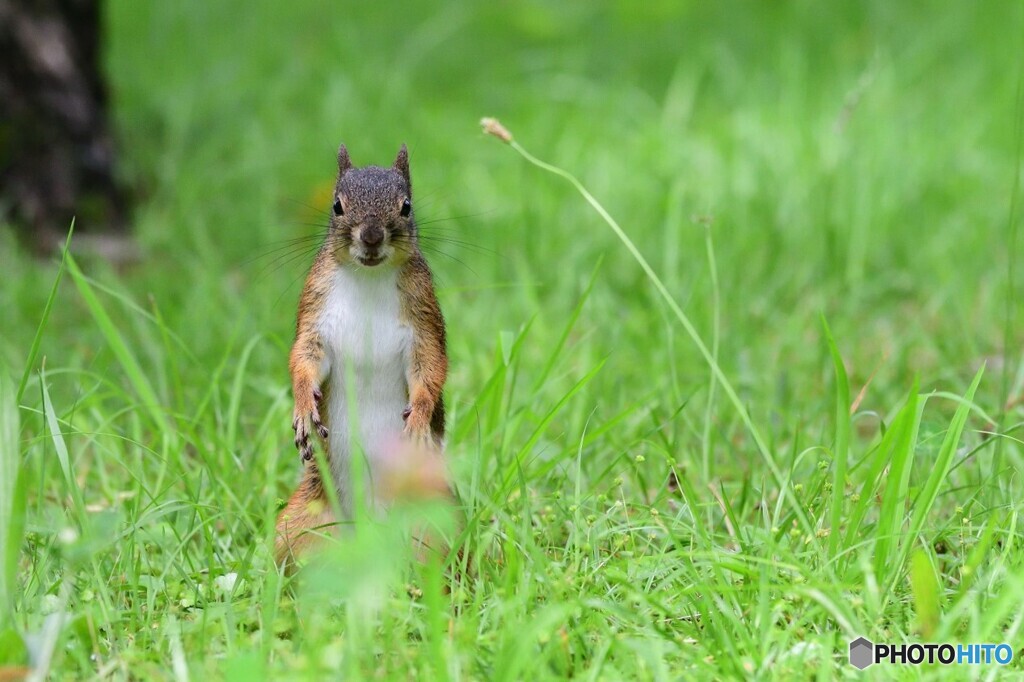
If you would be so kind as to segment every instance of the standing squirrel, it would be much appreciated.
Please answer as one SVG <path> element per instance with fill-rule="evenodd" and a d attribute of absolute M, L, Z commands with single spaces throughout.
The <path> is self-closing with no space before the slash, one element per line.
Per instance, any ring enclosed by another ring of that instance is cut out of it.
<path fill-rule="evenodd" d="M 328 233 L 307 277 L 298 308 L 296 338 L 289 357 L 294 399 L 293 429 L 304 467 L 302 479 L 276 521 L 275 555 L 279 565 L 304 552 L 336 522 L 324 485 L 334 485 L 343 515 L 353 512 L 352 459 L 360 449 L 365 453 L 369 478 L 384 476 L 405 443 L 440 449 L 444 433 L 443 387 L 447 371 L 445 324 L 434 290 L 432 275 L 418 245 L 407 148 L 403 144 L 392 166 L 353 168 L 345 145 L 340 146 L 333 209 Z M 320 438 L 330 470 L 326 480 L 313 457 L 313 443 Z"/>

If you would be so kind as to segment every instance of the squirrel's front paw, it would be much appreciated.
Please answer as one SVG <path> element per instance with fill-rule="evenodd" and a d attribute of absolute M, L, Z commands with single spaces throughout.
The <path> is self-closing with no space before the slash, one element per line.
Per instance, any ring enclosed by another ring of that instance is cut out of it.
<path fill-rule="evenodd" d="M 318 433 L 320 437 L 326 439 L 328 435 L 328 431 L 320 417 L 318 406 L 322 399 L 322 395 L 319 390 L 314 390 L 312 394 L 312 401 L 303 404 L 297 401 L 293 416 L 292 427 L 295 433 L 294 442 L 304 461 L 312 460 L 313 454 L 313 448 L 311 435 L 314 430 Z"/>
<path fill-rule="evenodd" d="M 416 407 L 411 404 L 407 404 L 402 413 L 402 417 L 405 423 L 404 434 L 407 441 L 416 446 L 424 449 L 440 447 L 440 442 L 434 435 L 431 425 L 431 412 L 421 407 Z"/>

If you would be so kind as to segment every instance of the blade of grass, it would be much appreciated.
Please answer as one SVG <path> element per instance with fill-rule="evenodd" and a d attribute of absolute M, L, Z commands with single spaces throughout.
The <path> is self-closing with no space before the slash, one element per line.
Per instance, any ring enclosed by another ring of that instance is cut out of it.
<path fill-rule="evenodd" d="M 74 228 L 74 218 L 72 220 L 62 253 L 61 261 L 49 295 L 43 308 L 43 312 L 29 351 L 29 355 L 27 359 L 23 373 L 16 392 L 15 403 L 19 404 L 26 388 L 31 374 L 35 366 L 38 355 L 43 333 L 48 321 L 63 275 L 67 259 L 69 255 L 68 251 Z"/>
<path fill-rule="evenodd" d="M 146 309 L 137 303 L 125 293 L 92 278 L 87 275 L 83 275 L 90 287 L 100 294 L 105 294 L 120 303 L 128 310 L 157 327 L 163 335 L 173 342 L 175 348 L 174 352 L 182 354 L 188 361 L 198 363 L 198 358 L 193 354 L 192 350 L 181 336 L 170 329 L 162 322 L 157 314 Z M 150 304 L 156 304 L 152 300 Z"/>
<path fill-rule="evenodd" d="M 926 641 L 930 640 L 938 624 L 940 612 L 940 586 L 930 557 L 924 550 L 918 549 L 913 553 L 910 563 L 910 579 L 911 589 L 917 620 L 918 631 Z"/>
<path fill-rule="evenodd" d="M 1009 350 L 1016 347 L 1016 276 L 1017 245 L 1020 220 L 1018 216 L 1021 185 L 1021 161 L 1024 156 L 1024 51 L 1020 52 L 1018 66 L 1018 78 L 1016 96 L 1016 114 L 1014 118 L 1015 159 L 1006 228 L 1007 284 L 1003 331 L 1004 360 L 1003 364 L 1001 393 L 1004 405 L 1009 404 L 1012 372 L 1012 365 Z M 1001 455 L 1002 445 L 997 444 L 997 464 Z"/>
<path fill-rule="evenodd" d="M 0 550 L 3 554 L 2 572 L 0 576 L 0 631 L 5 630 L 9 618 L 13 617 L 15 594 L 17 587 L 17 568 L 25 524 L 26 505 L 24 471 L 19 450 L 19 438 L 20 428 L 17 401 L 12 382 L 6 372 L 0 367 Z"/>
<path fill-rule="evenodd" d="M 938 496 L 940 486 L 945 481 L 964 430 L 971 408 L 971 404 L 985 370 L 984 364 L 978 371 L 956 412 L 937 455 L 931 466 L 930 472 L 925 484 L 913 503 L 913 511 L 907 535 L 897 560 L 890 568 L 893 572 L 887 592 L 891 595 L 900 576 L 902 567 L 912 546 L 923 530 L 927 514 L 931 511 Z"/>
<path fill-rule="evenodd" d="M 909 491 L 909 479 L 921 416 L 921 406 L 919 399 L 916 380 L 907 407 L 907 416 L 900 434 L 888 456 L 889 467 L 876 531 L 876 540 L 874 552 L 875 574 L 883 585 L 886 578 L 896 571 L 894 550 L 898 547 L 900 531 L 904 523 Z"/>
<path fill-rule="evenodd" d="M 229 407 L 227 417 L 227 451 L 235 454 L 237 445 L 236 441 L 241 402 L 248 363 L 253 350 L 262 339 L 262 335 L 258 334 L 251 338 L 243 349 L 238 362 L 229 400 Z"/>
<path fill-rule="evenodd" d="M 74 476 L 71 458 L 52 403 L 46 383 L 45 368 L 40 371 L 39 379 L 45 419 L 67 488 L 67 493 L 72 500 L 74 513 L 73 517 L 78 524 L 80 532 L 85 530 L 85 507 L 80 488 Z"/>
<path fill-rule="evenodd" d="M 604 366 L 605 362 L 603 360 L 596 365 L 550 408 L 523 445 L 515 454 L 510 463 L 506 466 L 500 489 L 503 495 L 512 489 L 513 481 L 523 476 L 522 467 L 523 459 L 540 439 L 550 424 L 572 397 L 581 391 L 600 371 Z"/>
<path fill-rule="evenodd" d="M 843 514 L 851 428 L 849 386 L 845 366 L 827 322 L 822 315 L 822 323 L 834 367 L 836 379 L 835 394 L 835 425 L 836 431 L 833 458 L 834 463 L 830 515 L 829 556 L 834 558 L 838 550 L 841 537 L 840 530 Z"/>
<path fill-rule="evenodd" d="M 162 433 L 168 432 L 169 428 L 167 420 L 157 395 L 150 382 L 135 356 L 130 349 L 129 345 L 102 305 L 88 281 L 71 255 L 67 253 L 67 263 L 68 269 L 85 303 L 127 376 L 129 381 Z"/>
<path fill-rule="evenodd" d="M 909 393 L 903 405 L 896 414 L 878 445 L 874 450 L 869 469 L 864 475 L 864 481 L 857 495 L 857 500 L 848 516 L 844 547 L 848 548 L 857 544 L 862 540 L 859 536 L 863 533 L 862 523 L 876 490 L 881 486 L 885 467 L 896 440 L 901 436 L 912 411 L 911 401 L 916 397 L 916 390 Z"/>
<path fill-rule="evenodd" d="M 551 422 L 569 400 L 585 387 L 604 366 L 606 361 L 602 360 L 589 370 L 568 392 L 564 394 L 542 419 L 533 432 L 516 454 L 515 461 L 519 460 L 526 455 L 541 437 Z"/>
<path fill-rule="evenodd" d="M 712 335 L 711 354 L 713 362 L 718 364 L 721 326 L 720 293 L 718 275 L 710 224 L 705 224 L 705 241 L 712 295 Z M 713 370 L 709 382 L 708 395 L 702 437 L 702 464 L 704 479 L 709 481 L 711 477 L 710 461 L 711 457 L 711 434 L 713 421 L 712 417 L 716 399 L 716 377 Z"/>
<path fill-rule="evenodd" d="M 577 321 L 597 279 L 597 275 L 603 261 L 603 256 L 598 259 L 593 269 L 590 277 L 574 309 L 564 327 L 561 336 L 554 346 L 545 365 L 539 374 L 533 388 L 534 394 L 539 390 L 550 375 Z"/>

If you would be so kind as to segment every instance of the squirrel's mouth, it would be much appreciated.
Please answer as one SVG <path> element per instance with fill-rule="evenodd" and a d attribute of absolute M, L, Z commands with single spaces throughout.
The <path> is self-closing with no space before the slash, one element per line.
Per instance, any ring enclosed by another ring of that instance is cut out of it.
<path fill-rule="evenodd" d="M 360 264 L 369 267 L 373 267 L 378 265 L 384 262 L 385 258 L 384 256 L 361 256 L 356 258 Z"/>

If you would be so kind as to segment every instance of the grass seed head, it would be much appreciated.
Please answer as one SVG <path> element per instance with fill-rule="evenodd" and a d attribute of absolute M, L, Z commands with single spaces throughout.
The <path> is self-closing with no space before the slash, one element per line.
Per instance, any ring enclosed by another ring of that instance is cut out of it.
<path fill-rule="evenodd" d="M 483 117 L 480 122 L 483 129 L 484 133 L 494 136 L 507 143 L 511 143 L 513 138 L 511 133 L 495 118 L 487 117 Z"/>

